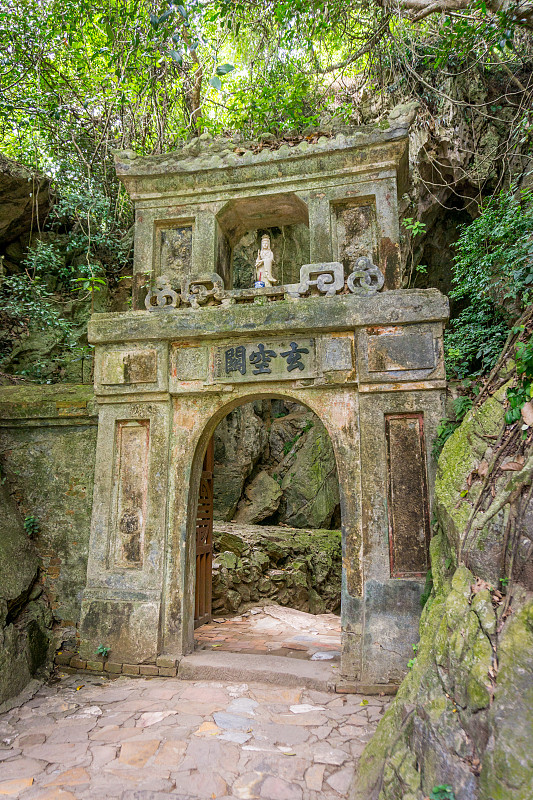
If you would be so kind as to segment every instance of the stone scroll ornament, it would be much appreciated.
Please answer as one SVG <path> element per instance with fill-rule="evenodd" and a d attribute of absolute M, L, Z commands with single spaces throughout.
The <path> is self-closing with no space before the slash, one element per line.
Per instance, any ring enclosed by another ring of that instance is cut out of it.
<path fill-rule="evenodd" d="M 147 310 L 152 312 L 175 308 L 179 305 L 180 301 L 179 295 L 171 288 L 170 282 L 167 276 L 162 275 L 156 279 L 155 288 L 149 291 L 145 299 L 145 305 Z"/>
<path fill-rule="evenodd" d="M 307 264 L 303 265 L 300 270 L 300 283 L 297 290 L 300 295 L 307 293 L 312 287 L 316 287 L 318 291 L 328 297 L 333 296 L 344 288 L 344 272 L 342 263 L 338 262 L 322 262 L 324 263 Z"/>
<path fill-rule="evenodd" d="M 350 292 L 356 295 L 369 297 L 381 290 L 384 284 L 384 276 L 380 269 L 367 257 L 359 257 L 355 262 L 353 272 L 347 277 L 347 285 Z"/>
<path fill-rule="evenodd" d="M 216 273 L 213 273 L 204 277 L 194 277 L 186 280 L 181 294 L 182 302 L 188 304 L 195 310 L 206 304 L 211 298 L 220 303 L 226 299 L 226 293 L 222 277 Z"/>

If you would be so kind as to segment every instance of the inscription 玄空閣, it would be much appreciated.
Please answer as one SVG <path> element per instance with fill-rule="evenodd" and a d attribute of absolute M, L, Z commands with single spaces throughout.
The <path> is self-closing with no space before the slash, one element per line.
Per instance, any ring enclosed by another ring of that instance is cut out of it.
<path fill-rule="evenodd" d="M 315 339 L 295 339 L 272 342 L 260 341 L 230 344 L 215 348 L 213 361 L 214 381 L 245 382 L 260 380 L 291 380 L 314 377 L 316 373 Z"/>

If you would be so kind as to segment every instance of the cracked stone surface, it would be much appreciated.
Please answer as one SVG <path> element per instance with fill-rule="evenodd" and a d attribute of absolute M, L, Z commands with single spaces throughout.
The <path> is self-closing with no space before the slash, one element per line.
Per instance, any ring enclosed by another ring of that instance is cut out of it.
<path fill-rule="evenodd" d="M 334 800 L 345 796 L 361 751 L 373 733 L 388 698 L 335 695 L 307 689 L 298 689 L 252 683 L 235 685 L 217 682 L 190 682 L 174 679 L 121 677 L 113 681 L 101 676 L 60 675 L 39 690 L 34 698 L 0 717 L 0 796 L 40 800 L 90 800 L 113 797 L 119 800 L 166 800 L 170 798 L 221 800 Z"/>
<path fill-rule="evenodd" d="M 341 640 L 341 618 L 334 614 L 311 614 L 287 607 L 270 605 L 263 607 L 254 607 L 243 613 L 229 617 L 220 617 L 207 624 L 203 625 L 195 631 L 195 649 L 200 650 L 220 649 L 221 651 L 238 652 L 258 655 L 266 654 L 308 660 L 326 660 L 336 664 L 340 662 Z"/>

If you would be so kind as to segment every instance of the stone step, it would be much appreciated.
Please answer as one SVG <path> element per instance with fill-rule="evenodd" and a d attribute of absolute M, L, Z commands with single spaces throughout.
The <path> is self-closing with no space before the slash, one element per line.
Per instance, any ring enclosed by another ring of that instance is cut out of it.
<path fill-rule="evenodd" d="M 333 669 L 329 663 L 317 661 L 313 662 L 277 656 L 244 654 L 227 652 L 198 651 L 182 658 L 179 664 L 178 678 L 185 680 L 204 680 L 227 681 L 244 683 L 259 682 L 288 687 L 302 687 L 335 692 L 335 685 L 339 678 L 338 670 Z"/>

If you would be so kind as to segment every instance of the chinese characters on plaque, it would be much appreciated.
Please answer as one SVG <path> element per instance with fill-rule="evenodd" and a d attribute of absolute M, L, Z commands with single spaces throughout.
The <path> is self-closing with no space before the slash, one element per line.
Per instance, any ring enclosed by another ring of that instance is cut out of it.
<path fill-rule="evenodd" d="M 252 343 L 229 345 L 216 348 L 214 360 L 214 376 L 215 380 L 238 382 L 269 379 L 281 380 L 286 379 L 297 379 L 303 377 L 311 377 L 315 375 L 315 342 L 311 339 L 295 339 L 276 343 L 260 341 Z"/>

